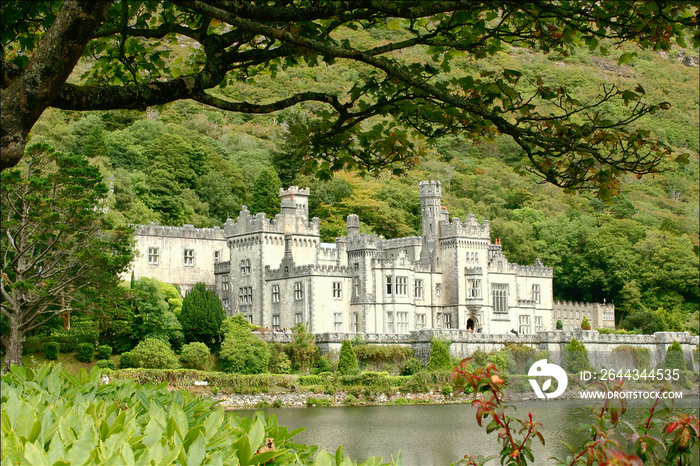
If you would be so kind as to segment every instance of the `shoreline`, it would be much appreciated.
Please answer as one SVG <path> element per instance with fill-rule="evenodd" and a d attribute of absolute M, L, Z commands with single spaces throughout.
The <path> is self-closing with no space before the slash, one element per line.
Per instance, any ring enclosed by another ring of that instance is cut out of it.
<path fill-rule="evenodd" d="M 310 391 L 271 394 L 263 393 L 251 395 L 235 394 L 226 394 L 208 395 L 227 411 L 231 411 L 274 408 L 340 407 L 379 406 L 392 406 L 426 404 L 434 405 L 445 404 L 469 404 L 473 399 L 472 394 L 446 395 L 437 392 L 419 393 L 405 393 L 399 392 L 389 395 L 382 392 L 358 399 L 346 392 L 339 391 L 332 395 Z M 504 403 L 514 403 L 528 401 L 550 401 L 538 399 L 534 393 L 524 392 L 514 393 L 508 393 L 504 399 Z M 580 390 L 568 390 L 554 401 L 567 400 L 580 400 Z M 684 398 L 700 398 L 700 388 L 678 390 Z M 605 400 L 587 400 L 593 402 L 601 402 Z"/>

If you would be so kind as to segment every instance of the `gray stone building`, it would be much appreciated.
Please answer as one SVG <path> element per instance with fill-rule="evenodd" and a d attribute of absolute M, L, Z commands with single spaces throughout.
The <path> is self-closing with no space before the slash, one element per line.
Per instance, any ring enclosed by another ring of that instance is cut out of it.
<path fill-rule="evenodd" d="M 553 304 L 553 311 L 554 327 L 557 320 L 561 320 L 563 324 L 563 330 L 573 330 L 580 329 L 584 315 L 588 318 L 592 328 L 615 328 L 615 308 L 613 303 L 597 303 L 562 301 L 555 301 Z"/>
<path fill-rule="evenodd" d="M 471 214 L 463 221 L 457 218 L 449 219 L 449 213 L 441 204 L 441 185 L 439 181 L 422 181 L 419 186 L 422 215 L 422 236 L 391 239 L 360 233 L 358 215 L 348 215 L 347 234 L 330 244 L 320 242 L 320 222 L 318 218 L 308 219 L 309 188 L 292 187 L 280 191 L 281 213 L 270 219 L 263 213 L 253 214 L 244 206 L 236 220 L 229 219 L 223 229 L 229 260 L 212 261 L 216 290 L 229 314 L 243 314 L 254 324 L 274 329 L 289 328 L 299 322 L 307 323 L 312 332 L 356 332 L 390 334 L 404 334 L 424 328 L 451 328 L 503 334 L 513 329 L 524 335 L 553 329 L 552 268 L 543 266 L 538 258 L 534 265 L 524 266 L 510 263 L 503 254 L 500 242 L 491 243 L 488 219 L 481 223 Z"/>

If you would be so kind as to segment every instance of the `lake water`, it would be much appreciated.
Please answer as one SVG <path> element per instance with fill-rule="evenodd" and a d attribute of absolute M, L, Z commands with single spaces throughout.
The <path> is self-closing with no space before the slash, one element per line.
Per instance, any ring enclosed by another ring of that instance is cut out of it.
<path fill-rule="evenodd" d="M 417 466 L 448 465 L 459 460 L 466 454 L 494 455 L 500 451 L 497 434 L 488 435 L 476 422 L 475 411 L 469 404 L 453 405 L 415 405 L 329 408 L 269 409 L 263 410 L 266 415 L 274 414 L 281 424 L 291 429 L 305 427 L 305 431 L 295 437 L 296 442 L 319 445 L 319 449 L 325 448 L 332 454 L 340 444 L 344 449 L 344 453 L 359 462 L 371 456 L 381 456 L 387 461 L 400 450 L 406 466 Z M 581 400 L 522 401 L 515 404 L 517 417 L 526 418 L 529 410 L 533 413 L 533 419 L 544 424 L 541 429 L 546 441 L 545 447 L 535 440 L 532 445 L 536 464 L 546 464 L 548 458 L 555 456 L 564 457 L 568 451 L 558 440 L 566 440 L 578 445 L 585 437 L 585 433 L 577 432 L 580 425 L 585 422 L 592 423 L 591 401 Z M 648 414 L 647 402 L 630 402 L 628 412 L 623 419 L 628 421 L 637 420 Z M 698 398 L 675 401 L 679 411 L 698 415 Z M 235 414 L 251 416 L 255 411 L 245 410 Z"/>

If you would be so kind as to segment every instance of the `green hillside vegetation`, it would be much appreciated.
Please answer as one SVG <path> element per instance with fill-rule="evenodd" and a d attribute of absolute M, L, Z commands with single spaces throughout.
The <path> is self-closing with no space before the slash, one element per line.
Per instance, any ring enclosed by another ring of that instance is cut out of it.
<path fill-rule="evenodd" d="M 687 164 L 667 163 L 660 174 L 638 178 L 630 174 L 622 177 L 619 197 L 601 201 L 593 192 L 566 193 L 526 171 L 523 152 L 512 140 L 496 135 L 490 140 L 466 141 L 457 134 L 421 142 L 425 154 L 419 165 L 405 176 L 364 177 L 355 172 L 338 171 L 332 180 L 320 180 L 311 173 L 299 173 L 300 161 L 296 159 L 294 126 L 319 110 L 321 104 L 308 103 L 268 115 L 231 114 L 187 100 L 139 111 L 70 112 L 48 109 L 31 132 L 31 142 L 45 142 L 60 150 L 86 154 L 99 166 L 114 190 L 110 198 L 111 213 L 117 220 L 139 224 L 153 222 L 169 225 L 193 224 L 198 227 L 212 227 L 237 216 L 242 205 L 255 206 L 255 181 L 272 166 L 284 185 L 311 186 L 311 215 L 320 217 L 324 242 L 345 234 L 345 217 L 352 212 L 360 215 L 361 231 L 392 237 L 420 234 L 420 205 L 417 190 L 419 180 L 439 179 L 443 186 L 443 203 L 453 217 L 464 219 L 471 213 L 491 221 L 492 238 L 501 238 L 505 254 L 511 261 L 530 265 L 537 257 L 555 269 L 554 299 L 615 302 L 619 319 L 640 312 L 658 313 L 667 323 L 667 329 L 698 331 L 698 214 L 698 142 L 699 122 L 698 66 L 685 66 L 676 53 L 697 57 L 697 50 L 673 50 L 667 54 L 629 49 L 621 61 L 581 48 L 566 56 L 544 55 L 528 49 L 507 48 L 486 64 L 458 58 L 450 64 L 455 69 L 483 72 L 510 69 L 521 71 L 525 88 L 539 75 L 547 82 L 566 86 L 582 102 L 594 101 L 603 85 L 642 86 L 650 102 L 668 101 L 671 109 L 645 116 L 632 125 L 649 128 L 652 137 L 690 154 Z M 289 94 L 290 89 L 314 87 L 321 91 L 341 87 L 351 88 L 357 76 L 368 71 L 341 61 L 335 64 L 267 70 L 249 78 L 249 84 L 219 88 L 220 95 L 241 100 L 275 100 Z M 364 40 L 381 45 L 387 30 L 365 33 L 340 29 L 337 34 L 365 34 Z M 622 112 L 608 103 L 606 109 L 613 117 Z M 397 58 L 417 51 L 396 51 Z M 173 53 L 185 52 L 173 45 Z"/>

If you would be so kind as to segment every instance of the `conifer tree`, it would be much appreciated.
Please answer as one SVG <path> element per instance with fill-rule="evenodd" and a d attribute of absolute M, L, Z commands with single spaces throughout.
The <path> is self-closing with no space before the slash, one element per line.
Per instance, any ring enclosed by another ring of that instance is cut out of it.
<path fill-rule="evenodd" d="M 256 178 L 252 189 L 250 205 L 250 211 L 254 214 L 261 212 L 265 212 L 270 218 L 276 214 L 280 213 L 280 204 L 279 191 L 281 184 L 279 177 L 273 168 L 269 167 L 262 170 Z"/>
<path fill-rule="evenodd" d="M 222 306 L 221 301 L 212 291 L 206 289 L 205 284 L 200 282 L 184 297 L 182 304 L 182 309 L 178 317 L 187 341 L 200 341 L 209 345 L 216 344 L 220 333 L 221 324 L 227 316 Z"/>
<path fill-rule="evenodd" d="M 451 360 L 449 355 L 449 351 L 446 344 L 442 341 L 435 339 L 431 340 L 431 347 L 430 358 L 426 367 L 429 371 L 433 371 L 451 367 Z"/>
<path fill-rule="evenodd" d="M 353 372 L 357 369 L 357 358 L 355 354 L 350 341 L 345 339 L 342 343 L 340 352 L 339 356 L 338 369 L 337 369 L 339 373 L 344 375 L 349 374 Z"/>

